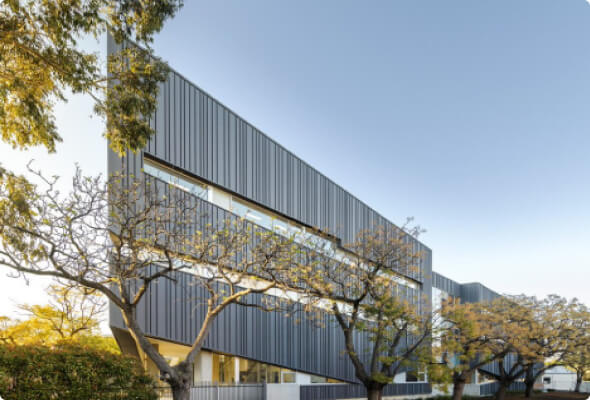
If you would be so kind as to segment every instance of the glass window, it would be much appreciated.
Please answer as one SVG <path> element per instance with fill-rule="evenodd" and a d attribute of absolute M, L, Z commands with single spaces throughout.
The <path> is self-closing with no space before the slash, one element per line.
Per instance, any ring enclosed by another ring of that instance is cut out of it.
<path fill-rule="evenodd" d="M 239 358 L 239 378 L 241 383 L 260 383 L 264 382 L 271 383 L 281 383 L 281 377 L 283 382 L 288 383 L 295 383 L 295 374 L 293 371 L 268 364 L 258 362 Z"/>
<path fill-rule="evenodd" d="M 262 227 L 275 232 L 283 236 L 290 238 L 299 243 L 312 245 L 326 251 L 332 249 L 333 243 L 331 240 L 322 237 L 318 235 L 302 229 L 285 221 L 252 207 L 237 199 L 233 198 L 232 201 L 231 211 L 240 216 Z"/>
<path fill-rule="evenodd" d="M 267 378 L 267 365 L 262 363 L 259 363 L 258 366 L 258 382 L 266 382 Z"/>
<path fill-rule="evenodd" d="M 239 364 L 239 372 L 240 382 L 247 383 L 259 383 L 258 363 L 254 361 L 244 359 L 240 359 Z"/>
<path fill-rule="evenodd" d="M 293 372 L 287 372 L 283 371 L 282 376 L 283 379 L 282 380 L 283 383 L 295 383 L 295 373 Z"/>
<path fill-rule="evenodd" d="M 267 229 L 273 229 L 273 220 L 267 215 L 253 208 L 249 207 L 245 204 L 232 198 L 232 211 L 239 216 L 249 220 L 258 225 Z"/>
<path fill-rule="evenodd" d="M 144 159 L 143 172 L 178 188 L 203 199 L 208 199 L 208 188 L 205 184 L 191 180 L 188 178 L 184 177 L 156 164 L 150 160 Z"/>
<path fill-rule="evenodd" d="M 312 384 L 315 383 L 326 383 L 327 381 L 325 377 L 318 376 L 312 375 L 310 380 Z"/>
<path fill-rule="evenodd" d="M 234 357 L 227 356 L 214 353 L 212 361 L 212 381 L 220 383 L 231 383 L 235 382 L 235 366 Z"/>
<path fill-rule="evenodd" d="M 267 368 L 267 382 L 270 383 L 281 383 L 281 368 L 274 366 L 270 366 L 270 364 Z"/>

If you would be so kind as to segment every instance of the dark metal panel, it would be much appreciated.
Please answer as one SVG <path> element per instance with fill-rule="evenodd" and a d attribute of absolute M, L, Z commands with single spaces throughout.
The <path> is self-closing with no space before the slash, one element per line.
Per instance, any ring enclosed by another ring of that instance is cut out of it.
<path fill-rule="evenodd" d="M 497 298 L 501 295 L 479 283 L 468 283 L 466 284 L 461 284 L 461 300 L 468 302 L 472 302 L 491 301 Z"/>
<path fill-rule="evenodd" d="M 498 390 L 501 385 L 497 382 L 491 382 L 480 385 L 479 390 L 480 388 L 480 396 L 490 396 L 495 394 Z M 510 386 L 508 390 L 511 392 L 524 392 L 526 388 L 525 382 L 516 381 L 518 382 L 513 382 Z"/>
<path fill-rule="evenodd" d="M 446 277 L 438 273 L 433 271 L 432 274 L 432 286 L 438 289 L 450 294 L 452 296 L 457 297 L 461 297 L 461 284 Z"/>
<path fill-rule="evenodd" d="M 220 186 L 309 226 L 317 227 L 334 234 L 346 242 L 352 240 L 359 229 L 372 227 L 375 223 L 392 225 L 383 217 L 216 101 L 176 73 L 172 73 L 158 95 L 158 108 L 153 118 L 156 134 L 146 147 L 145 152 L 200 178 Z M 355 380 L 352 365 L 342 353 L 344 346 L 342 333 L 327 314 L 324 323 L 327 328 L 319 328 L 305 317 L 298 321 L 281 314 L 268 314 L 256 309 L 231 306 L 216 320 L 205 345 L 207 349 L 232 354 L 315 374 L 351 381 Z M 188 345 L 195 337 L 205 313 L 204 305 L 199 303 L 207 294 L 195 284 L 193 275 L 180 274 L 178 285 L 166 280 L 156 283 L 147 293 L 140 307 L 140 322 L 148 335 Z M 108 166 L 109 174 L 121 170 L 137 174 L 141 172 L 143 153 L 129 154 L 122 159 L 109 152 Z M 430 296 L 431 251 L 425 245 L 414 241 L 426 254 L 421 273 L 412 275 L 418 280 L 423 280 L 423 294 Z M 120 313 L 111 305 L 111 326 L 124 328 Z M 366 335 L 357 335 L 356 341 L 362 349 L 367 341 Z M 206 205 L 214 215 L 225 212 L 210 204 Z M 252 300 L 261 301 L 261 297 L 253 296 Z"/>
<path fill-rule="evenodd" d="M 375 223 L 392 224 L 383 217 L 252 126 L 197 87 L 173 71 L 160 96 L 162 102 L 155 116 L 156 124 L 155 146 L 147 146 L 145 151 L 193 174 L 303 223 L 335 234 L 346 242 L 352 240 L 359 229 L 368 228 Z M 203 104 L 191 105 L 191 98 L 204 100 Z M 160 152 L 160 142 L 167 143 L 167 152 Z M 193 118 L 201 123 L 192 124 L 190 113 L 194 113 Z M 161 123 L 163 109 L 166 125 Z M 195 146 L 190 145 L 194 138 Z M 200 167 L 198 160 L 202 160 Z"/>
<path fill-rule="evenodd" d="M 314 400 L 318 399 L 327 400 L 363 398 L 367 395 L 364 386 L 358 384 L 354 385 L 344 384 L 314 384 L 310 385 L 300 385 L 300 400 Z M 386 385 L 383 392 L 383 396 L 398 396 L 409 395 L 430 394 L 432 390 L 429 383 L 399 383 Z"/>

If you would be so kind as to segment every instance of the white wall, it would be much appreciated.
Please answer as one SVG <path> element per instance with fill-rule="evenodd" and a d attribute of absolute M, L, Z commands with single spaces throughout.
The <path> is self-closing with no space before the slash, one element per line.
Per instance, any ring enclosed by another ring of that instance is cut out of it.
<path fill-rule="evenodd" d="M 194 364 L 195 365 L 194 372 L 194 382 L 212 382 L 212 353 L 208 352 L 201 352 L 197 357 Z"/>
<path fill-rule="evenodd" d="M 296 372 L 296 383 L 299 384 L 311 384 L 311 376 L 307 374 L 299 372 Z"/>
<path fill-rule="evenodd" d="M 574 373 L 568 374 L 563 373 L 555 374 L 550 374 L 544 374 L 542 380 L 544 389 L 546 390 L 567 391 L 571 391 L 575 389 L 576 380 L 576 376 Z M 552 382 L 548 383 L 544 383 L 546 378 L 550 378 Z"/>
<path fill-rule="evenodd" d="M 406 381 L 406 372 L 401 373 L 395 375 L 393 383 L 405 383 Z"/>

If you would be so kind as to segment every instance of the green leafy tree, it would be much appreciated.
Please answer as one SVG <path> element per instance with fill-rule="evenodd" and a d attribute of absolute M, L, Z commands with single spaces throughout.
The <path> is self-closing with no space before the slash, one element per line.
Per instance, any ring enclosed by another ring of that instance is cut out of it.
<path fill-rule="evenodd" d="M 153 132 L 146 117 L 156 110 L 158 85 L 166 79 L 168 67 L 154 56 L 150 46 L 155 33 L 161 30 L 165 21 L 173 16 L 182 5 L 182 0 L 7 0 L 0 2 L 0 139 L 16 148 L 27 149 L 33 146 L 42 146 L 52 153 L 62 138 L 55 121 L 55 103 L 66 101 L 66 93 L 86 95 L 93 99 L 95 113 L 106 121 L 104 134 L 115 153 L 122 154 L 128 149 L 134 151 L 142 147 Z M 24 177 L 15 175 L 5 166 L 0 165 L 0 178 L 10 191 L 15 209 L 3 209 L 2 212 L 25 212 L 29 199 L 26 195 L 29 184 Z M 97 54 L 84 50 L 78 43 L 85 38 L 98 38 L 107 33 L 120 45 L 132 40 L 140 46 L 120 46 L 121 50 L 108 56 L 106 70 L 103 62 Z"/>
<path fill-rule="evenodd" d="M 182 4 L 182 0 L 5 0 L 0 5 L 0 136 L 4 141 L 22 149 L 40 145 L 55 152 L 55 146 L 62 138 L 55 123 L 54 108 L 56 101 L 65 101 L 65 91 L 92 96 L 96 112 L 107 119 L 105 134 L 114 150 L 121 154 L 127 149 L 134 150 L 144 146 L 152 131 L 145 117 L 155 111 L 158 83 L 166 79 L 167 68 L 164 63 L 154 58 L 150 46 L 154 36 L 162 27 L 165 20 L 173 16 Z M 78 41 L 88 36 L 97 38 L 106 32 L 110 34 L 118 44 L 132 39 L 143 47 L 130 46 L 109 57 L 106 72 L 98 55 L 80 48 Z"/>

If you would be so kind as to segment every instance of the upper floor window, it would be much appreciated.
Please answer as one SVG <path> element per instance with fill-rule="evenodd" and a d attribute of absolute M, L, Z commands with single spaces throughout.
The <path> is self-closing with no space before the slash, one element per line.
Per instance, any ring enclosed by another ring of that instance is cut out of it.
<path fill-rule="evenodd" d="M 144 159 L 143 172 L 169 184 L 203 199 L 208 200 L 208 186 L 195 180 L 181 175 L 148 159 Z"/>
<path fill-rule="evenodd" d="M 235 198 L 232 198 L 232 211 L 239 216 L 249 220 L 258 225 L 286 237 L 291 238 L 296 242 L 305 245 L 309 245 L 321 250 L 326 251 L 330 250 L 334 248 L 334 243 L 330 240 L 313 233 L 306 229 L 287 222 L 263 211 L 257 209 Z"/>
<path fill-rule="evenodd" d="M 273 213 L 251 204 L 245 200 L 239 199 L 219 188 L 214 188 L 194 178 L 176 171 L 148 158 L 144 158 L 143 172 L 160 180 L 203 199 L 211 202 L 219 207 L 232 212 L 238 216 L 246 219 L 259 226 L 291 239 L 295 242 L 322 252 L 341 262 L 354 266 L 359 260 L 355 256 L 340 248 L 333 239 L 320 234 L 316 230 L 302 226 L 294 222 L 278 217 Z M 404 277 L 390 274 L 391 279 L 404 286 L 415 289 L 419 286 Z M 223 199 L 230 199 L 229 202 Z"/>

